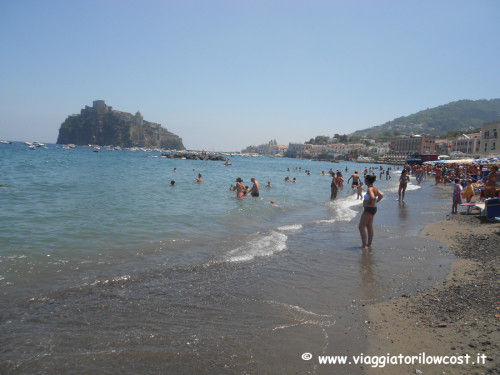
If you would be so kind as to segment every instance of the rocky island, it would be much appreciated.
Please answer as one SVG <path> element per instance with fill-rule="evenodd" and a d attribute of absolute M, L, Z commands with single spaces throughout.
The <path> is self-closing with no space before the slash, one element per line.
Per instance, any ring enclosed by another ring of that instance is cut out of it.
<path fill-rule="evenodd" d="M 82 145 L 93 144 L 102 146 L 139 147 L 184 150 L 185 148 L 180 137 L 166 130 L 159 124 L 146 121 L 138 110 L 135 115 L 128 113 L 115 110 L 110 106 L 106 105 L 104 100 L 95 100 L 92 107 L 86 106 L 79 115 L 71 115 L 61 124 L 57 144 L 71 144 Z"/>

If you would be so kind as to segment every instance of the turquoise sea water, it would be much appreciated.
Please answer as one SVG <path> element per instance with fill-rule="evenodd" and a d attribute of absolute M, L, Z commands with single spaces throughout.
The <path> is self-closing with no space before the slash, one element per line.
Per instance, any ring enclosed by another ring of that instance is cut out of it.
<path fill-rule="evenodd" d="M 299 357 L 305 351 L 320 354 L 333 348 L 359 350 L 359 327 L 352 328 L 349 344 L 334 337 L 352 322 L 361 315 L 359 300 L 369 304 L 403 292 L 428 287 L 442 276 L 451 256 L 440 244 L 414 237 L 426 222 L 441 219 L 449 207 L 433 196 L 431 183 L 409 187 L 406 205 L 396 203 L 397 177 L 376 182 L 386 196 L 375 219 L 376 233 L 373 252 L 361 252 L 357 224 L 361 207 L 349 185 L 331 202 L 329 168 L 343 171 L 346 182 L 353 170 L 364 170 L 364 164 L 319 162 L 282 158 L 231 158 L 232 165 L 226 166 L 221 162 L 166 159 L 153 151 L 94 151 L 87 147 L 65 150 L 59 144 L 33 150 L 17 142 L 0 146 L 0 196 L 2 211 L 0 219 L 0 344 L 0 373 L 89 372 L 114 373 L 118 367 L 122 373 L 288 373 L 291 368 L 313 373 L 323 373 Z M 239 175 L 251 187 L 250 177 L 255 176 L 261 185 L 261 197 L 237 199 L 229 187 Z M 203 183 L 194 182 L 198 173 L 202 174 Z M 297 183 L 285 182 L 286 177 L 297 178 Z M 270 180 L 273 188 L 265 188 Z"/>

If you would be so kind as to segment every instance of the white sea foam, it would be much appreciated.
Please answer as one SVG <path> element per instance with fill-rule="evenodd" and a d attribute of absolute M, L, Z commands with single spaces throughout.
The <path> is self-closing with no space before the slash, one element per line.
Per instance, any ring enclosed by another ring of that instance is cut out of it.
<path fill-rule="evenodd" d="M 421 188 L 421 187 L 422 186 L 415 183 L 411 183 L 411 182 L 407 184 L 406 192 L 407 191 L 417 190 Z M 386 189 L 387 192 L 392 193 L 398 193 L 399 189 L 399 184 L 395 184 Z"/>
<path fill-rule="evenodd" d="M 333 217 L 335 221 L 342 221 L 347 222 L 353 219 L 357 215 L 359 211 L 359 207 L 362 203 L 362 201 L 356 199 L 356 195 L 351 195 L 351 196 L 330 201 L 329 204 L 334 213 Z"/>
<path fill-rule="evenodd" d="M 239 262 L 248 261 L 258 257 L 267 257 L 286 249 L 286 241 L 288 237 L 284 234 L 276 231 L 272 231 L 268 234 L 261 234 L 259 233 L 254 235 L 255 237 L 250 239 L 247 243 L 237 248 L 230 251 L 229 252 L 226 257 L 226 261 L 233 262 Z"/>
<path fill-rule="evenodd" d="M 421 185 L 415 184 L 409 184 L 408 183 L 406 191 L 407 189 L 407 191 L 412 190 L 416 190 L 421 188 Z"/>
<path fill-rule="evenodd" d="M 293 225 L 288 225 L 282 226 L 277 228 L 277 230 L 284 231 L 297 231 L 301 229 L 302 229 L 303 225 L 301 224 L 291 224 Z"/>

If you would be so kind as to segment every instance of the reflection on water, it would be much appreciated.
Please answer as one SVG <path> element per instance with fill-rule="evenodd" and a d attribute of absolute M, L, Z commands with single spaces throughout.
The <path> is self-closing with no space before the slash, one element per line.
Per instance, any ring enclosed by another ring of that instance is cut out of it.
<path fill-rule="evenodd" d="M 408 213 L 408 209 L 405 202 L 403 201 L 398 201 L 398 216 L 401 221 L 405 221 L 407 220 L 409 216 Z"/>

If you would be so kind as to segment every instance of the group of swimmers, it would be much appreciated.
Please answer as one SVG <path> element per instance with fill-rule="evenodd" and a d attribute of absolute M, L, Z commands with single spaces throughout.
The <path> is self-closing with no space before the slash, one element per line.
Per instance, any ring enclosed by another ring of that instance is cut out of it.
<path fill-rule="evenodd" d="M 253 184 L 251 188 L 248 187 L 243 185 L 243 180 L 240 176 L 236 178 L 236 183 L 235 185 L 231 185 L 230 190 L 232 191 L 236 191 L 236 196 L 239 198 L 250 195 L 250 196 L 255 197 L 259 197 L 260 195 L 260 185 L 258 181 L 253 177 L 250 179 Z M 269 180 L 267 187 L 271 187 L 270 182 Z"/>

